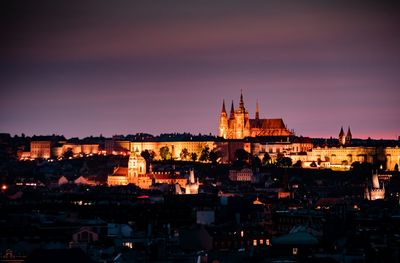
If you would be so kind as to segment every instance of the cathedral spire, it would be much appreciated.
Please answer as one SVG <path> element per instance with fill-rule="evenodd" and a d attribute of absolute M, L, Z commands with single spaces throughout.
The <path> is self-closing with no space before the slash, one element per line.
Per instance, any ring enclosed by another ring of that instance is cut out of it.
<path fill-rule="evenodd" d="M 232 101 L 230 113 L 230 118 L 233 119 L 234 117 L 234 112 L 235 114 L 234 109 L 234 104 L 232 99 Z"/>
<path fill-rule="evenodd" d="M 342 126 L 340 131 L 339 136 L 340 137 L 344 136 L 343 126 Z"/>
<path fill-rule="evenodd" d="M 242 91 L 241 89 L 240 101 L 239 104 L 239 110 L 243 112 L 245 111 L 243 98 Z"/>
<path fill-rule="evenodd" d="M 347 137 L 352 137 L 352 135 L 350 130 L 350 126 L 349 125 L 347 133 Z"/>
<path fill-rule="evenodd" d="M 345 145 L 346 143 L 346 139 L 345 134 L 343 130 L 343 126 L 342 125 L 339 135 L 339 144 L 341 145 Z"/>
<path fill-rule="evenodd" d="M 350 144 L 352 139 L 352 135 L 350 130 L 350 126 L 349 125 L 348 129 L 345 139 L 345 143 L 348 144 Z"/>
<path fill-rule="evenodd" d="M 259 110 L 258 99 L 256 102 L 256 108 L 255 119 L 257 119 L 258 121 L 259 117 Z"/>
<path fill-rule="evenodd" d="M 225 100 L 223 100 L 222 109 L 221 113 L 222 111 L 222 113 L 226 113 L 225 104 Z"/>

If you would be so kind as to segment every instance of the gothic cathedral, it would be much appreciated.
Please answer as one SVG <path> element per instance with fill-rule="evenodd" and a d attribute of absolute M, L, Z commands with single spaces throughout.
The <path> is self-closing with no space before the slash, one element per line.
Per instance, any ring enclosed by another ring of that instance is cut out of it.
<path fill-rule="evenodd" d="M 223 101 L 222 109 L 220 117 L 219 126 L 219 136 L 228 139 L 242 139 L 246 137 L 267 136 L 290 136 L 294 135 L 293 132 L 289 131 L 285 125 L 282 119 L 259 119 L 259 112 L 258 103 L 256 104 L 256 108 L 255 119 L 249 119 L 249 114 L 245 108 L 243 99 L 243 95 L 241 93 L 240 98 L 239 106 L 237 110 L 234 109 L 233 100 L 232 102 L 229 119 L 225 107 L 225 101 Z"/>

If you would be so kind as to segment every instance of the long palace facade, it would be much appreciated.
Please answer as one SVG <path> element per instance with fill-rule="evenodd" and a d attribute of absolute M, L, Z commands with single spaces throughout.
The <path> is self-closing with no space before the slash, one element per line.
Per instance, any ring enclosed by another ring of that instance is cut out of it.
<path fill-rule="evenodd" d="M 290 157 L 293 163 L 299 162 L 306 168 L 316 165 L 321 168 L 328 168 L 349 169 L 353 162 L 367 162 L 381 165 L 388 170 L 395 170 L 400 164 L 400 140 L 393 140 L 388 143 L 370 143 L 364 139 L 364 143 L 353 143 L 352 134 L 349 127 L 346 133 L 341 129 L 337 139 L 332 144 L 317 143 L 308 137 L 296 137 L 293 131 L 289 131 L 282 119 L 260 119 L 258 105 L 257 105 L 254 119 L 250 119 L 244 103 L 243 95 L 241 93 L 238 107 L 235 111 L 233 103 L 228 117 L 224 101 L 223 103 L 218 125 L 219 137 L 207 136 L 195 136 L 189 135 L 181 137 L 172 135 L 128 140 L 124 138 L 105 139 L 104 146 L 97 144 L 84 144 L 64 142 L 56 143 L 44 140 L 31 142 L 30 152 L 23 152 L 20 158 L 47 158 L 64 156 L 66 151 L 71 151 L 74 156 L 85 154 L 123 154 L 127 155 L 134 152 L 139 153 L 146 151 L 152 152 L 154 159 L 161 159 L 161 150 L 168 150 L 169 158 L 177 160 L 192 160 L 193 155 L 199 157 L 204 148 L 218 153 L 219 161 L 223 163 L 232 162 L 235 158 L 235 152 L 239 149 L 244 149 L 252 155 L 262 158 L 267 154 L 274 160 L 281 156 Z M 122 168 L 120 173 L 125 173 Z"/>

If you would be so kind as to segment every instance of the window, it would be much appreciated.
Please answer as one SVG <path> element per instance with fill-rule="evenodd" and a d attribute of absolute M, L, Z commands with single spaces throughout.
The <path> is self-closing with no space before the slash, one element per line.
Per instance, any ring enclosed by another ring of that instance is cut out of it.
<path fill-rule="evenodd" d="M 131 249 L 133 248 L 133 243 L 131 242 L 123 242 L 123 246 Z"/>
<path fill-rule="evenodd" d="M 292 249 L 292 253 L 293 255 L 297 255 L 298 253 L 298 247 L 297 249 L 296 247 Z"/>

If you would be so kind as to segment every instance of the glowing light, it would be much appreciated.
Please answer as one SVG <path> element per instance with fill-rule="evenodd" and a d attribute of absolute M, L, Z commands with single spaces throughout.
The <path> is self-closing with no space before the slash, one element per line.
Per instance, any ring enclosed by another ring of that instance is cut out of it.
<path fill-rule="evenodd" d="M 123 246 L 128 248 L 132 249 L 134 245 L 132 242 L 123 242 Z"/>
<path fill-rule="evenodd" d="M 1 188 L 3 190 L 7 190 L 8 186 L 7 188 L 7 185 L 3 184 Z"/>

